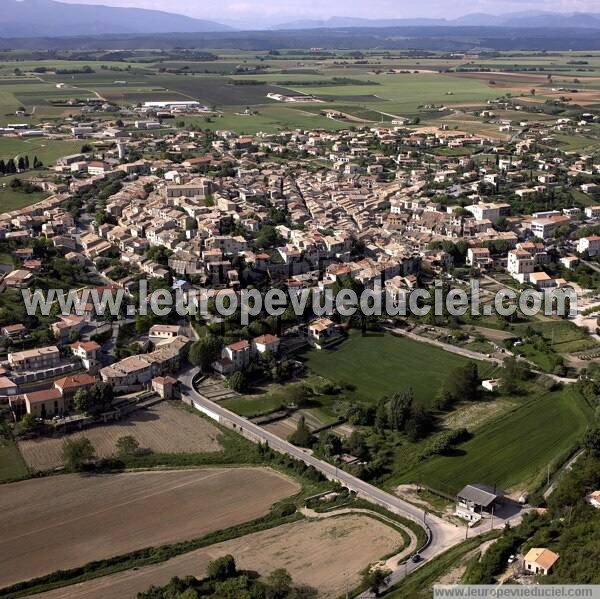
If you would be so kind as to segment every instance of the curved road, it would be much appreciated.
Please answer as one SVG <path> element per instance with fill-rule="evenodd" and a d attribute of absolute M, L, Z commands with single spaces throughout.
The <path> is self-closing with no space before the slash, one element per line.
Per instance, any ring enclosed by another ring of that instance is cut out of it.
<path fill-rule="evenodd" d="M 222 407 L 198 393 L 193 386 L 193 379 L 199 369 L 189 369 L 178 375 L 182 385 L 182 394 L 195 404 L 196 409 L 207 410 L 218 417 L 220 421 L 227 421 L 243 434 L 266 443 L 272 448 L 314 467 L 322 473 L 327 479 L 337 481 L 360 496 L 424 527 L 429 537 L 429 545 L 420 552 L 423 559 L 419 564 L 409 562 L 401 566 L 392 573 L 390 584 L 397 582 L 406 574 L 418 567 L 423 563 L 462 541 L 465 537 L 464 529 L 425 511 L 344 471 L 329 463 L 319 459 L 244 418 Z"/>

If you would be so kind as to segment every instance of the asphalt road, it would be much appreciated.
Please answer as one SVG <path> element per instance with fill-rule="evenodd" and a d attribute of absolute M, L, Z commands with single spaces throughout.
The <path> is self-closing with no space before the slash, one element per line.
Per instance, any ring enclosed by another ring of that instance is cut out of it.
<path fill-rule="evenodd" d="M 452 524 L 368 483 L 324 461 L 319 459 L 244 418 L 239 416 L 201 395 L 193 388 L 192 380 L 198 369 L 190 369 L 180 374 L 179 378 L 182 384 L 182 393 L 199 405 L 233 424 L 242 432 L 250 433 L 255 437 L 267 443 L 272 448 L 304 462 L 316 468 L 330 480 L 336 480 L 360 496 L 397 514 L 418 523 L 425 528 L 429 536 L 430 542 L 420 553 L 422 561 L 418 563 L 409 562 L 401 566 L 392 573 L 390 584 L 395 583 L 408 573 L 442 552 L 459 543 L 465 538 L 465 528 Z M 486 531 L 482 530 L 478 534 Z"/>

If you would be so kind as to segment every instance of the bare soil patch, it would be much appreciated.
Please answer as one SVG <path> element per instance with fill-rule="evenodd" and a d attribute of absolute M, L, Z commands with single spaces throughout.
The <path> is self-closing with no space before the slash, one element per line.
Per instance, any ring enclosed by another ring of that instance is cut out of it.
<path fill-rule="evenodd" d="M 251 520 L 267 513 L 273 503 L 298 492 L 300 487 L 296 482 L 270 469 L 249 468 L 211 468 L 175 471 L 134 472 L 94 476 L 64 475 L 3 485 L 0 497 L 0 554 L 2 561 L 0 572 L 0 588 L 62 569 L 67 569 L 146 547 L 186 540 Z"/>
<path fill-rule="evenodd" d="M 85 435 L 92 443 L 98 457 L 108 457 L 116 453 L 116 442 L 121 436 L 132 435 L 137 439 L 141 448 L 148 449 L 156 453 L 195 453 L 216 452 L 222 449 L 218 440 L 220 433 L 216 427 L 196 415 L 185 411 L 165 402 L 161 402 L 147 409 L 135 412 L 125 419 L 111 424 L 93 427 L 59 437 L 28 440 L 19 442 L 19 448 L 29 468 L 35 471 L 51 470 L 62 466 L 62 449 L 64 440 Z"/>
<path fill-rule="evenodd" d="M 174 576 L 192 575 L 200 578 L 205 575 L 208 561 L 229 553 L 233 555 L 239 568 L 266 574 L 281 567 L 288 569 L 296 584 L 305 584 L 317 589 L 320 597 L 339 597 L 359 583 L 361 569 L 402 545 L 402 537 L 400 533 L 380 522 L 364 515 L 345 515 L 328 519 L 296 522 L 221 543 L 176 557 L 163 563 L 120 573 L 35 596 L 44 599 L 103 599 L 107 597 L 134 598 L 138 592 L 145 590 L 153 585 L 164 585 Z"/>

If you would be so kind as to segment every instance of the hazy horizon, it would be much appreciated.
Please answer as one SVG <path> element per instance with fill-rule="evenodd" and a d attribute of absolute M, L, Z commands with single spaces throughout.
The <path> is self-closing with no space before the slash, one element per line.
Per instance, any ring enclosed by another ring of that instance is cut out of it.
<path fill-rule="evenodd" d="M 180 14 L 196 18 L 247 26 L 268 26 L 289 21 L 312 19 L 327 19 L 331 17 L 384 18 L 439 18 L 454 19 L 468 14 L 483 13 L 498 15 L 514 12 L 533 11 L 556 12 L 600 12 L 600 0 L 507 0 L 501 4 L 505 10 L 498 10 L 498 3 L 491 0 L 459 0 L 450 4 L 441 0 L 424 0 L 418 4 L 391 0 L 372 0 L 368 3 L 358 0 L 332 0 L 326 3 L 315 0 L 231 0 L 227 1 L 206 0 L 200 5 L 193 0 L 172 0 L 166 5 L 163 0 L 58 0 L 66 3 L 144 8 Z"/>

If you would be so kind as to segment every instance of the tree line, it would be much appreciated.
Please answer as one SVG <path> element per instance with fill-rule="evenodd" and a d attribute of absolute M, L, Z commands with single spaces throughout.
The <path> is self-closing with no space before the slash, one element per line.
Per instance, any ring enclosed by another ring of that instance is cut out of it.
<path fill-rule="evenodd" d="M 43 167 L 43 163 L 39 160 L 37 156 L 34 156 L 33 161 L 31 162 L 28 155 L 20 155 L 17 159 L 11 158 L 6 161 L 0 159 L 0 176 L 14 174 L 30 170 L 32 166 L 34 169 L 38 169 Z"/>

